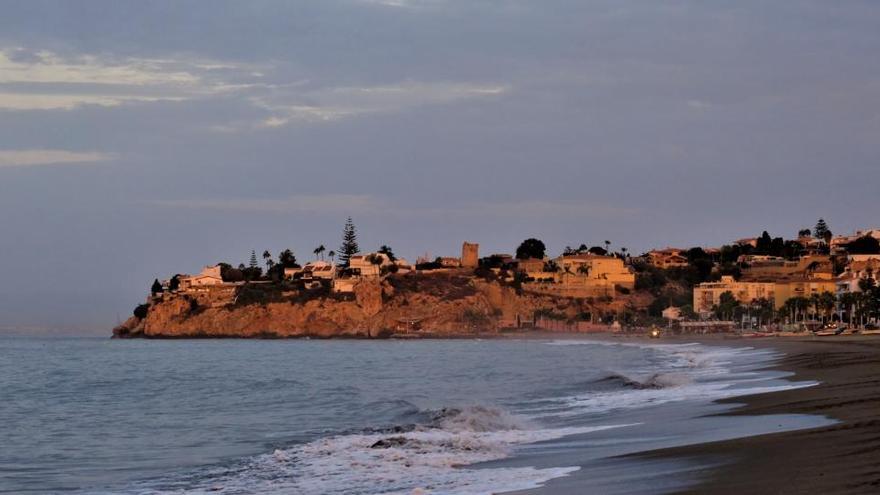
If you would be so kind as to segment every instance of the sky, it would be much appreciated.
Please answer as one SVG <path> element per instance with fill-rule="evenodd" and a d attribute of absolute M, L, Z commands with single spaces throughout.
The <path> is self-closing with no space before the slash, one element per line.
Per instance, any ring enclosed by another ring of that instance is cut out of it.
<path fill-rule="evenodd" d="M 880 3 L 872 1 L 676 1 L 500 0 L 132 1 L 0 0 L 0 319 L 0 328 L 56 329 L 104 334 L 143 300 L 153 279 L 199 271 L 205 264 L 246 262 L 252 251 L 292 249 L 305 262 L 318 244 L 337 249 L 346 217 L 352 216 L 365 251 L 388 243 L 402 257 L 458 255 L 462 241 L 480 242 L 482 252 L 512 252 L 525 237 L 542 238 L 552 255 L 569 245 L 600 245 L 606 240 L 633 253 L 664 246 L 717 245 L 766 231 L 791 237 L 823 216 L 836 234 L 880 225 Z"/>

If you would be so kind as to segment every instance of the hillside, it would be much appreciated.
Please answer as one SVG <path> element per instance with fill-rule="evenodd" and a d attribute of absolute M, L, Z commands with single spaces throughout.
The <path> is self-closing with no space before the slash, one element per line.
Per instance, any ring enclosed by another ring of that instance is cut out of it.
<path fill-rule="evenodd" d="M 428 274 L 415 273 L 390 276 L 384 279 L 364 280 L 356 285 L 353 294 L 339 295 L 320 290 L 306 292 L 285 290 L 276 286 L 244 285 L 233 291 L 165 294 L 151 299 L 126 322 L 114 329 L 114 337 L 173 338 L 182 337 L 348 337 L 371 338 L 398 335 L 446 336 L 493 333 L 517 326 L 517 321 L 531 321 L 535 315 L 543 315 L 561 322 L 573 322 L 618 312 L 634 305 L 644 306 L 651 301 L 642 294 L 625 295 L 611 300 L 576 299 L 529 293 L 496 281 L 489 281 L 460 271 Z"/>

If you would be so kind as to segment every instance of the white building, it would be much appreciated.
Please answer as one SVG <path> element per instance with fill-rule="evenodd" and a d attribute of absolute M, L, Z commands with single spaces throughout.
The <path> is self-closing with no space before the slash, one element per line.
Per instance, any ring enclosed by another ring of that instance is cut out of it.
<path fill-rule="evenodd" d="M 200 287 L 223 285 L 223 280 L 221 274 L 221 269 L 220 265 L 216 265 L 212 266 L 206 266 L 198 275 L 186 275 L 179 277 L 180 290 L 185 290 L 196 289 Z"/>
<path fill-rule="evenodd" d="M 382 253 L 354 254 L 349 260 L 349 268 L 355 277 L 366 278 L 379 277 L 382 273 L 382 268 L 389 266 L 394 264 L 386 254 Z"/>

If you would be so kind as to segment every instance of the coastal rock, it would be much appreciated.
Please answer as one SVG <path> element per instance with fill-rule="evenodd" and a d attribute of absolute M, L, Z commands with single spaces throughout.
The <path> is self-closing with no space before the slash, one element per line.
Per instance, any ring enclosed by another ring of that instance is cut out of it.
<path fill-rule="evenodd" d="M 113 329 L 113 338 L 126 338 L 143 336 L 145 320 L 136 316 L 132 316 L 124 322 Z"/>
<path fill-rule="evenodd" d="M 113 331 L 116 337 L 172 338 L 221 337 L 245 338 L 336 337 L 378 338 L 404 334 L 438 336 L 496 333 L 519 318 L 528 319 L 539 310 L 558 312 L 572 318 L 581 312 L 594 311 L 597 303 L 523 292 L 501 284 L 455 273 L 431 275 L 402 275 L 380 280 L 361 281 L 351 295 L 296 291 L 267 285 L 242 286 L 233 291 L 194 291 L 186 293 L 167 293 L 152 300 L 144 318 L 132 317 Z M 610 309 L 625 302 L 615 301 L 604 306 Z"/>
<path fill-rule="evenodd" d="M 368 318 L 376 315 L 382 310 L 383 302 L 383 285 L 378 281 L 364 281 L 354 286 L 354 291 L 357 304 Z"/>

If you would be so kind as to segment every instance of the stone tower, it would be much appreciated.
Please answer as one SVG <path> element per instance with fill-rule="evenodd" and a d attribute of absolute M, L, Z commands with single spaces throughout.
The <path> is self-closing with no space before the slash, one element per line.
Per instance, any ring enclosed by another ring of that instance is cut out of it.
<path fill-rule="evenodd" d="M 479 244 L 474 243 L 464 242 L 462 247 L 461 266 L 467 268 L 475 268 L 478 266 L 479 254 Z"/>

